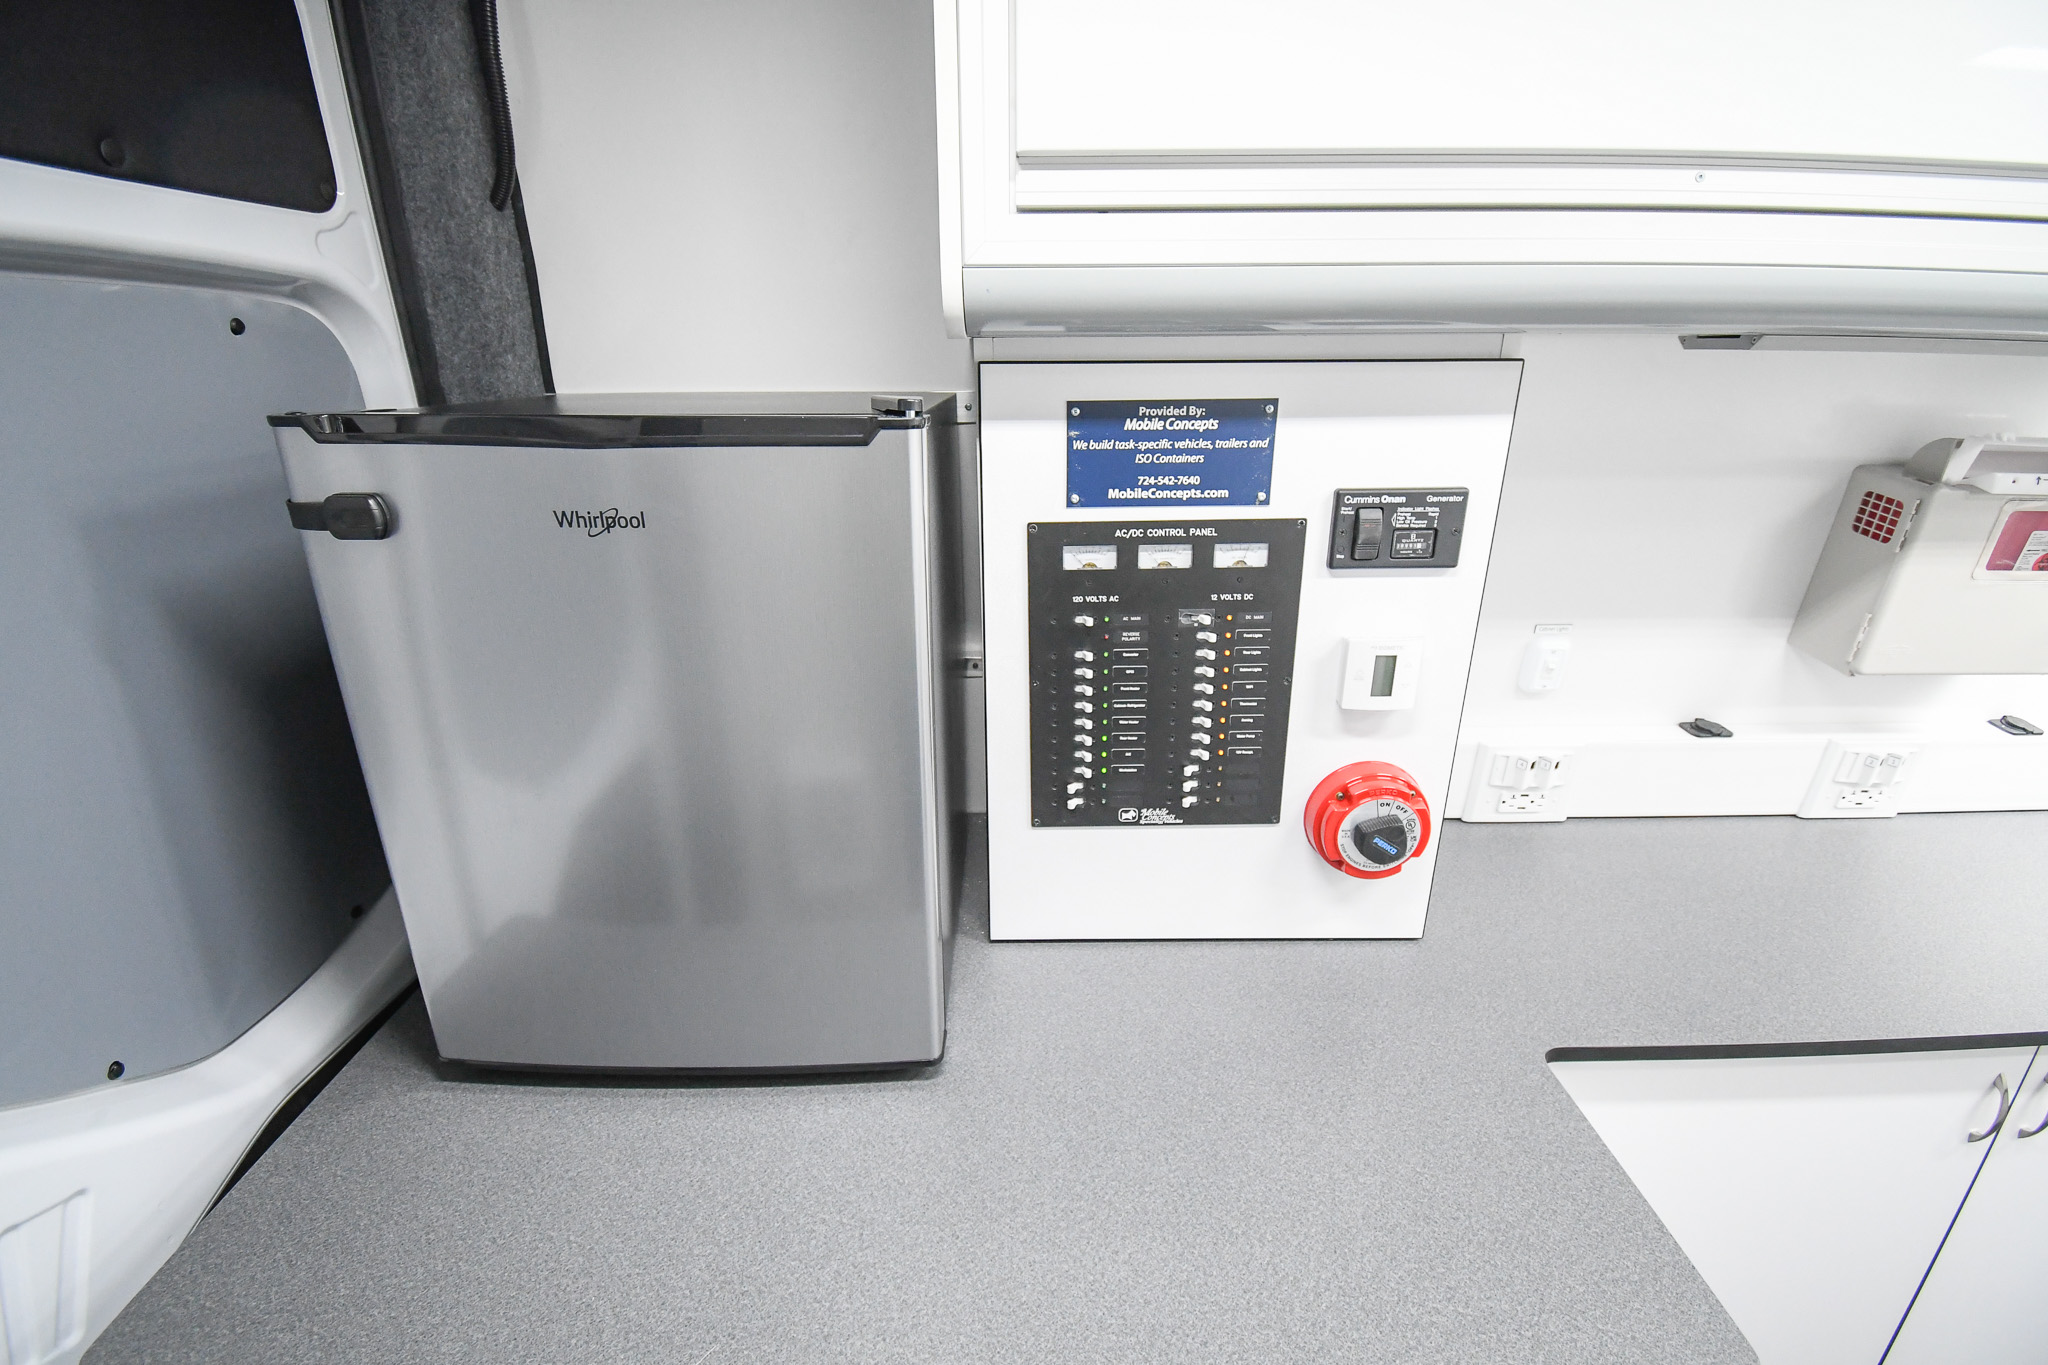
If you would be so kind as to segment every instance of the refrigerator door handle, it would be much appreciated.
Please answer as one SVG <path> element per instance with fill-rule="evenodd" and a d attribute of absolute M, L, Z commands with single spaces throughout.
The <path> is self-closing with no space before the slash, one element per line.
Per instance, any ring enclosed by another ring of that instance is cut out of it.
<path fill-rule="evenodd" d="M 389 503 L 380 493 L 336 493 L 318 502 L 286 501 L 293 528 L 305 531 L 326 531 L 341 540 L 380 540 L 388 538 L 395 529 L 395 520 Z"/>

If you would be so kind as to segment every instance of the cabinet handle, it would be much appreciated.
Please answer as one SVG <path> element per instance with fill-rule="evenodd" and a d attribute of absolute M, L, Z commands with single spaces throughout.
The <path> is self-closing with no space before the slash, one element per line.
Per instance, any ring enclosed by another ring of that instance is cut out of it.
<path fill-rule="evenodd" d="M 2048 1129 L 2048 1110 L 2044 1110 L 2042 1121 L 2030 1129 L 2024 1128 L 2017 1130 L 2016 1137 L 2022 1139 L 2034 1137 Z M 2048 1079 L 2044 1079 L 2039 1093 L 2048 1094 Z"/>
<path fill-rule="evenodd" d="M 2011 1107 L 2011 1095 L 2005 1078 L 2001 1072 L 1996 1077 L 1993 1084 L 1999 1095 L 1999 1105 L 1997 1113 L 1992 1122 L 1982 1132 L 1970 1132 L 1967 1136 L 1967 1140 L 1972 1143 L 1987 1140 L 1999 1131 Z"/>

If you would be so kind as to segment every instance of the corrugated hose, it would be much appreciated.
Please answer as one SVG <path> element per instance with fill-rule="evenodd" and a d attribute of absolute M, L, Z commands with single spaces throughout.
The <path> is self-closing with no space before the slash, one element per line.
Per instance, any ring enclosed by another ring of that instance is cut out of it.
<path fill-rule="evenodd" d="M 517 174 L 512 124 L 503 67 L 497 0 L 472 0 L 472 12 L 493 136 L 493 180 L 488 199 L 495 210 L 503 211 L 511 201 L 517 185 Z"/>

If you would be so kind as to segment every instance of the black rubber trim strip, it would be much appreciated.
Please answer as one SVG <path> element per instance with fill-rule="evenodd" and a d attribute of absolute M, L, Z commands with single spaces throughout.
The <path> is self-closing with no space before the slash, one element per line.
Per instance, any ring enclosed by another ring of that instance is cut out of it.
<path fill-rule="evenodd" d="M 482 1062 L 436 1055 L 443 1076 L 484 1083 L 584 1086 L 598 1080 L 625 1086 L 767 1086 L 805 1082 L 858 1081 L 864 1078 L 911 1079 L 944 1063 L 946 1039 L 942 1038 L 939 1055 L 922 1059 L 801 1065 L 713 1067 L 622 1067 Z"/>
<path fill-rule="evenodd" d="M 2036 1032 L 1946 1036 L 1942 1037 L 1787 1043 L 1592 1047 L 1556 1047 L 1545 1052 L 1545 1063 L 1733 1059 L 1859 1055 L 1996 1048 L 2048 1046 L 2048 1031 Z"/>
<path fill-rule="evenodd" d="M 542 386 L 545 392 L 552 395 L 556 391 L 547 336 L 542 297 L 536 262 L 523 204 L 523 192 L 515 182 L 512 195 L 512 206 L 529 298 L 534 339 Z"/>
<path fill-rule="evenodd" d="M 923 426 L 924 419 L 887 419 L 847 414 L 669 415 L 430 413 L 369 412 L 354 414 L 288 414 L 270 417 L 271 426 L 297 426 L 321 444 L 467 445 L 566 448 L 575 449 L 698 446 L 869 446 L 884 427 Z"/>

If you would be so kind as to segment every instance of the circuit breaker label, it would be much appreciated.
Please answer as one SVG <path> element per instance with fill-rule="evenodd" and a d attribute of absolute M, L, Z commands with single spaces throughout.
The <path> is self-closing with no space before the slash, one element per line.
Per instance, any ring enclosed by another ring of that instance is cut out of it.
<path fill-rule="evenodd" d="M 1067 402 L 1068 505 L 1090 507 L 1186 504 L 1260 506 L 1269 502 L 1278 399 L 1243 399 L 1074 401 Z"/>

